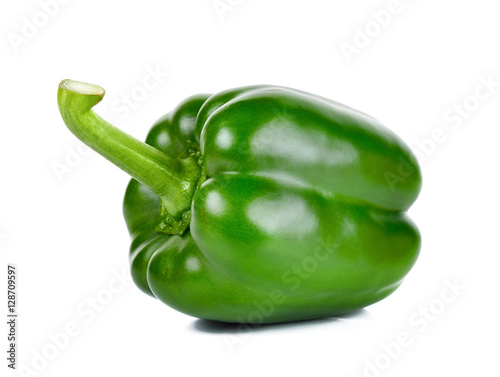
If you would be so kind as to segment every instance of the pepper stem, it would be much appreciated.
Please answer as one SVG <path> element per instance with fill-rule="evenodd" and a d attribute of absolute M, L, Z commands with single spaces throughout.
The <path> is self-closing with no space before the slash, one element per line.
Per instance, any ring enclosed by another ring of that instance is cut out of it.
<path fill-rule="evenodd" d="M 159 196 L 163 204 L 162 211 L 164 218 L 172 227 L 163 232 L 174 234 L 181 234 L 187 226 L 185 223 L 191 206 L 191 200 L 201 176 L 201 168 L 197 163 L 196 156 L 190 156 L 174 159 L 157 149 L 136 139 L 113 126 L 95 113 L 92 108 L 101 101 L 105 92 L 100 86 L 71 80 L 64 80 L 59 84 L 58 101 L 60 112 L 64 121 L 71 132 L 87 145 L 116 165 Z"/>

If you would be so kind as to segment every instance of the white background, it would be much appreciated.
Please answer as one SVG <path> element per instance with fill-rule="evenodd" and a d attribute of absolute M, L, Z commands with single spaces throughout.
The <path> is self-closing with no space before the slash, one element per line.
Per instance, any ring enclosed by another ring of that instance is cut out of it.
<path fill-rule="evenodd" d="M 493 0 L 456 1 L 402 0 L 395 6 L 388 1 L 307 1 L 221 0 L 217 11 L 212 0 L 184 1 L 69 1 L 3 2 L 0 10 L 1 44 L 1 126 L 0 149 L 1 166 L 0 227 L 2 312 L 6 312 L 6 263 L 18 265 L 19 324 L 18 364 L 30 369 L 33 376 L 145 375 L 290 376 L 451 376 L 494 375 L 498 370 L 499 205 L 498 156 L 500 88 L 500 12 Z M 93 152 L 86 153 L 61 121 L 56 102 L 57 83 L 68 78 L 100 84 L 108 93 L 95 112 L 141 140 L 153 122 L 187 96 L 200 92 L 215 92 L 236 86 L 265 83 L 294 87 L 329 97 L 375 116 L 407 141 L 421 158 L 425 186 L 410 213 L 422 232 L 423 244 L 419 260 L 399 290 L 390 297 L 350 317 L 262 327 L 248 333 L 233 326 L 215 326 L 177 312 L 140 292 L 130 281 L 115 278 L 128 270 L 128 236 L 121 212 L 122 195 L 129 177 Z M 139 88 L 151 70 L 159 72 L 154 90 Z M 3 325 L 0 335 L 1 354 L 6 356 L 8 326 Z M 124 111 L 123 95 L 135 95 L 134 107 Z M 10 372 L 2 355 L 0 374 Z M 402 332 L 408 339 L 403 345 L 395 346 Z M 91 310 L 88 301 L 97 298 L 97 308 Z M 72 337 L 61 335 L 69 327 Z M 455 284 L 455 292 L 446 287 Z"/>

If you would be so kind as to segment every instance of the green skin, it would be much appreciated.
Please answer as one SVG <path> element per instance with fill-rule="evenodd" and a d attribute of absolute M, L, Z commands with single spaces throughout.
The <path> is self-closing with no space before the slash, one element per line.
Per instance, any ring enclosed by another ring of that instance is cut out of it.
<path fill-rule="evenodd" d="M 116 129 L 93 112 L 91 108 L 103 98 L 105 92 L 97 86 L 66 80 L 59 85 L 58 100 L 61 114 L 69 129 L 84 142 L 132 176 L 125 195 L 124 215 L 132 240 L 130 255 L 132 277 L 140 289 L 179 311 L 200 318 L 228 322 L 257 324 L 311 319 L 348 313 L 379 301 L 395 291 L 416 261 L 420 247 L 419 231 L 405 213 L 417 197 L 421 186 L 421 174 L 417 161 L 406 144 L 372 117 L 327 99 L 293 89 L 273 86 L 257 86 L 234 89 L 211 95 L 200 95 L 189 98 L 155 124 L 143 143 Z"/>

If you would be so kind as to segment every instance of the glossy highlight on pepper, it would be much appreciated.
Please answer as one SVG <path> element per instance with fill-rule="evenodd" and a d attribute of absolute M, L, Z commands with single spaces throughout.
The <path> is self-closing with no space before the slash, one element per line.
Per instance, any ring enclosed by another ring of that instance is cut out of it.
<path fill-rule="evenodd" d="M 405 213 L 419 195 L 422 174 L 414 155 L 402 140 L 372 117 L 331 100 L 295 89 L 265 85 L 236 88 L 212 95 L 202 94 L 190 97 L 154 124 L 144 143 L 119 130 L 98 116 L 92 109 L 104 97 L 104 89 L 94 85 L 65 79 L 59 86 L 58 103 L 64 122 L 78 138 L 132 176 L 125 195 L 123 211 L 131 238 L 130 259 L 132 278 L 141 290 L 179 311 L 198 318 L 237 323 L 267 323 L 303 320 L 348 313 L 382 300 L 397 289 L 416 261 L 420 247 L 420 233 Z"/>

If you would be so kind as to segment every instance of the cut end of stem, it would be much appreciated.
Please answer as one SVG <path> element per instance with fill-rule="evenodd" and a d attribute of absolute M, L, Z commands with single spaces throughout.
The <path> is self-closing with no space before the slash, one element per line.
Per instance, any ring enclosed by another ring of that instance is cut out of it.
<path fill-rule="evenodd" d="M 78 81 L 66 79 L 60 82 L 58 93 L 58 102 L 64 119 L 68 109 L 79 113 L 88 111 L 102 100 L 105 94 L 104 89 L 96 85 Z"/>
<path fill-rule="evenodd" d="M 84 95 L 91 95 L 96 96 L 103 97 L 105 93 L 104 89 L 99 86 L 93 84 L 67 79 L 62 81 L 61 81 L 60 85 L 61 89 L 64 89 Z"/>

